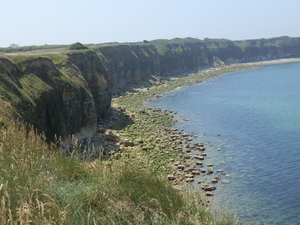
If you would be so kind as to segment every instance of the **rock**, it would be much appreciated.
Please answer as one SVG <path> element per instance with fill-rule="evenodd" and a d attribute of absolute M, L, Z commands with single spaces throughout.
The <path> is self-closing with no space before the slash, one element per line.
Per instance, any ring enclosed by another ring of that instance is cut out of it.
<path fill-rule="evenodd" d="M 201 186 L 202 189 L 206 189 L 204 188 L 209 187 L 209 185 L 208 184 L 204 184 L 204 182 Z"/>
<path fill-rule="evenodd" d="M 188 147 L 185 152 L 188 153 L 192 152 L 191 151 L 190 147 L 189 149 Z"/>
<path fill-rule="evenodd" d="M 124 140 L 121 142 L 125 147 L 134 146 L 134 143 L 132 141 L 128 140 Z"/>
<path fill-rule="evenodd" d="M 175 180 L 176 179 L 174 175 L 169 174 L 167 177 L 168 180 Z"/>
<path fill-rule="evenodd" d="M 206 193 L 205 191 L 205 195 L 208 196 L 213 196 L 215 194 L 212 192 L 207 191 Z"/>
<path fill-rule="evenodd" d="M 198 170 L 193 170 L 191 173 L 194 175 L 199 175 L 200 173 L 200 171 Z"/>
<path fill-rule="evenodd" d="M 202 173 L 205 173 L 206 171 L 206 170 L 201 168 L 198 170 Z"/>
<path fill-rule="evenodd" d="M 196 169 L 192 168 L 188 168 L 187 171 L 190 172 L 194 171 Z"/>
<path fill-rule="evenodd" d="M 104 134 L 106 139 L 113 142 L 118 142 L 119 139 L 117 139 L 119 138 L 114 135 L 110 133 L 111 134 Z"/>
<path fill-rule="evenodd" d="M 207 164 L 208 167 L 212 167 L 214 165 L 210 163 L 211 164 Z"/>
<path fill-rule="evenodd" d="M 184 170 L 185 166 L 184 168 L 184 165 L 178 165 L 177 168 L 179 170 Z"/>
<path fill-rule="evenodd" d="M 195 146 L 200 147 L 204 147 L 204 144 L 202 143 L 196 143 Z"/>
<path fill-rule="evenodd" d="M 178 161 L 174 163 L 174 166 L 176 166 L 180 165 L 180 162 Z"/>
<path fill-rule="evenodd" d="M 192 174 L 185 174 L 185 177 L 188 178 L 193 178 L 195 176 Z"/>
<path fill-rule="evenodd" d="M 184 155 L 184 159 L 190 159 L 192 157 L 189 155 Z"/>
<path fill-rule="evenodd" d="M 209 174 L 213 173 L 213 168 L 212 167 L 208 167 L 207 173 Z"/>
<path fill-rule="evenodd" d="M 207 191 L 212 191 L 216 189 L 216 187 L 214 186 L 208 186 L 204 187 L 204 190 Z"/>
<path fill-rule="evenodd" d="M 221 183 L 227 184 L 228 182 L 229 184 L 229 180 L 222 180 Z"/>
<path fill-rule="evenodd" d="M 185 181 L 188 182 L 193 182 L 195 180 L 192 178 L 186 178 Z"/>
<path fill-rule="evenodd" d="M 204 160 L 204 157 L 202 156 L 196 155 L 193 157 L 197 160 Z"/>
<path fill-rule="evenodd" d="M 197 160 L 195 163 L 197 164 L 195 165 L 202 165 L 203 164 L 202 161 Z"/>
<path fill-rule="evenodd" d="M 213 183 L 217 183 L 218 181 L 218 179 L 212 179 L 211 182 Z"/>
<path fill-rule="evenodd" d="M 221 151 L 221 148 L 216 149 L 219 151 Z"/>

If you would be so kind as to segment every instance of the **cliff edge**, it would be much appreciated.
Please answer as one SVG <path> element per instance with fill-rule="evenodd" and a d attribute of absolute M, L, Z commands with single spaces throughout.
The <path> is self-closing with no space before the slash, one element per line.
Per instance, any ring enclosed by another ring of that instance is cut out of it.
<path fill-rule="evenodd" d="M 42 46 L 0 49 L 0 114 L 5 117 L 18 118 L 23 121 L 34 126 L 40 132 L 44 132 L 50 141 L 56 135 L 64 137 L 85 131 L 89 133 L 95 133 L 98 124 L 103 123 L 109 112 L 112 96 L 119 96 L 133 88 L 151 85 L 155 80 L 202 69 L 208 67 L 220 67 L 227 64 L 248 62 L 295 57 L 300 57 L 300 38 L 285 37 L 238 41 L 233 41 L 225 39 L 207 39 L 201 40 L 193 38 L 146 41 L 135 43 L 116 43 L 92 45 L 87 45 L 88 49 L 71 51 L 64 46 Z"/>

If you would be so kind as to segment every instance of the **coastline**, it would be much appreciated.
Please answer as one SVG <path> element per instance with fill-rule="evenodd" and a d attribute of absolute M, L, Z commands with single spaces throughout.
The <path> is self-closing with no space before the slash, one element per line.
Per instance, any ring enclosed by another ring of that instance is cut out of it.
<path fill-rule="evenodd" d="M 231 64 L 223 67 L 200 70 L 196 73 L 181 77 L 175 77 L 167 81 L 162 81 L 148 88 L 136 89 L 136 93 L 129 93 L 125 96 L 114 99 L 114 106 L 123 108 L 123 111 L 133 120 L 133 124 L 120 133 L 124 136 L 135 143 L 135 148 L 139 149 L 143 158 L 148 158 L 149 165 L 142 165 L 151 168 L 154 164 L 158 168 L 156 172 L 166 180 L 172 183 L 175 188 L 186 190 L 189 183 L 194 182 L 194 176 L 217 173 L 217 171 L 213 171 L 213 167 L 204 169 L 203 170 L 202 166 L 206 156 L 204 143 L 199 143 L 191 144 L 194 134 L 186 134 L 183 130 L 171 129 L 169 127 L 176 123 L 176 119 L 174 119 L 176 112 L 152 108 L 148 108 L 141 106 L 144 102 L 180 87 L 208 80 L 226 73 L 256 68 L 258 67 L 278 64 L 300 62 L 300 58 L 292 58 L 288 59 L 281 59 L 255 62 Z M 214 188 L 213 183 L 220 182 L 228 182 L 226 179 L 222 180 L 217 180 L 217 176 L 211 180 L 211 184 L 204 183 L 201 187 L 206 192 L 202 193 L 207 196 L 213 196 L 213 192 Z M 127 152 L 133 149 L 123 148 L 121 150 Z M 143 131 L 147 127 L 147 133 Z M 139 143 L 135 140 L 143 140 Z M 166 141 L 160 141 L 161 138 Z M 147 150 L 147 156 L 144 155 Z"/>
<path fill-rule="evenodd" d="M 257 62 L 252 62 L 246 63 L 244 64 L 253 65 L 257 65 L 257 64 L 265 66 L 266 65 L 282 64 L 287 63 L 300 62 L 300 58 L 287 58 L 285 59 L 281 59 L 269 60 Z"/>

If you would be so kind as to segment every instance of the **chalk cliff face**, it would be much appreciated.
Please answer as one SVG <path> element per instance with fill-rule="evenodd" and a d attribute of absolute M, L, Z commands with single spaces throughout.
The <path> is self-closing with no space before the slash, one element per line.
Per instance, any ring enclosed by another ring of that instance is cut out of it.
<path fill-rule="evenodd" d="M 64 137 L 77 133 L 83 130 L 87 130 L 91 132 L 95 132 L 98 122 L 104 118 L 110 106 L 111 98 L 111 93 L 106 78 L 107 74 L 98 57 L 94 52 L 89 51 L 81 53 L 70 54 L 64 64 L 56 65 L 49 58 L 36 57 L 14 64 L 10 61 L 0 57 L 0 66 L 1 80 L 0 89 L 2 93 L 2 102 L 8 102 L 14 110 L 15 114 L 21 119 L 30 124 L 34 125 L 39 132 L 44 132 L 50 141 L 56 135 Z"/>
<path fill-rule="evenodd" d="M 257 61 L 261 60 L 294 57 L 300 57 L 300 38 L 279 37 L 279 38 L 239 41 L 233 41 L 222 39 L 206 39 L 202 40 L 190 38 L 182 39 L 146 41 L 140 43 L 122 44 L 110 44 L 91 46 L 89 50 L 71 51 L 56 55 L 41 57 L 31 57 L 14 63 L 8 57 L 0 57 L 0 115 L 11 115 L 35 126 L 40 132 L 44 131 L 51 140 L 55 134 L 64 137 L 85 130 L 95 132 L 97 125 L 104 120 L 110 107 L 112 94 L 118 95 L 133 87 L 140 87 L 144 85 L 149 85 L 149 80 L 154 76 L 167 76 L 194 70 L 207 66 L 219 66 L 225 63 Z M 61 58 L 58 62 L 56 57 Z"/>

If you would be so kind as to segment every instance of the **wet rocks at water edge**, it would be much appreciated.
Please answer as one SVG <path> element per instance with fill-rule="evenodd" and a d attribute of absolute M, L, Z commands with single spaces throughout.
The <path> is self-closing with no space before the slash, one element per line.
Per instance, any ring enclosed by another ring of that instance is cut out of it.
<path fill-rule="evenodd" d="M 208 167 L 207 170 L 207 174 L 212 174 L 213 172 L 213 167 Z"/>

